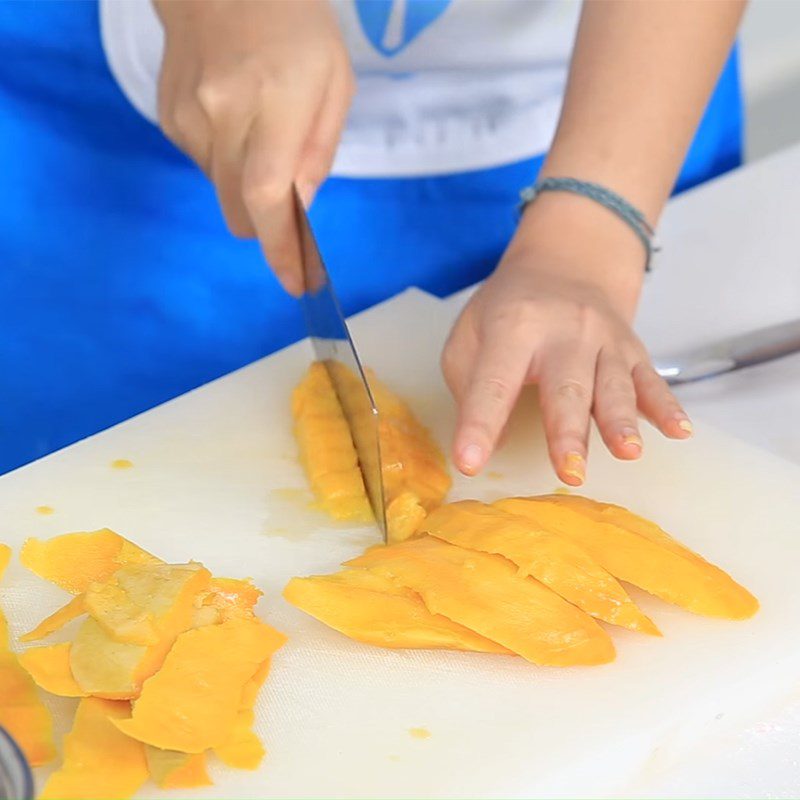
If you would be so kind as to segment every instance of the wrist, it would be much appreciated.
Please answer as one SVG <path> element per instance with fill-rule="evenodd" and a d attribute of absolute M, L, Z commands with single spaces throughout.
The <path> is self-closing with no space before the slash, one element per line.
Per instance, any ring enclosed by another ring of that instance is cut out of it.
<path fill-rule="evenodd" d="M 619 311 L 629 318 L 633 316 L 643 281 L 647 254 L 642 242 L 633 229 L 623 220 L 594 200 L 566 192 L 545 192 L 526 207 L 508 252 L 509 260 L 520 268 L 549 273 L 586 284 L 602 291 Z"/>

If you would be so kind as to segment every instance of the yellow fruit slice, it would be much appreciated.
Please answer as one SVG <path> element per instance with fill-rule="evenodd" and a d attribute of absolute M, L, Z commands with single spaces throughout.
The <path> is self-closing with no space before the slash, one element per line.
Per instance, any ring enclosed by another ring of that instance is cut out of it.
<path fill-rule="evenodd" d="M 22 564 L 37 575 L 74 594 L 85 592 L 91 582 L 104 581 L 123 565 L 162 563 L 158 559 L 109 529 L 102 529 L 97 531 L 66 534 L 44 541 L 34 538 L 28 539 L 24 544 L 20 554 Z"/>
<path fill-rule="evenodd" d="M 423 530 L 454 545 L 504 556 L 518 566 L 521 574 L 532 576 L 587 613 L 604 621 L 634 630 L 656 635 L 661 635 L 653 622 L 639 610 L 619 583 L 583 549 L 564 537 L 541 528 L 530 519 L 508 513 L 477 501 L 462 501 L 443 506 L 431 513 L 423 524 Z"/>
<path fill-rule="evenodd" d="M 205 753 L 191 754 L 168 750 L 163 750 L 146 745 L 145 752 L 149 772 L 153 782 L 161 788 L 168 789 L 194 788 L 213 784 L 207 772 Z"/>
<path fill-rule="evenodd" d="M 509 653 L 508 649 L 441 615 L 430 612 L 418 594 L 377 573 L 352 568 L 332 575 L 292 579 L 284 590 L 285 600 L 352 639 L 374 645 L 390 648 L 450 649 L 494 653 Z"/>
<path fill-rule="evenodd" d="M 43 620 L 33 629 L 20 637 L 20 641 L 25 642 L 39 641 L 57 631 L 74 619 L 86 613 L 85 596 L 81 594 L 76 596 L 68 603 Z"/>
<path fill-rule="evenodd" d="M 641 588 L 666 601 L 702 615 L 732 619 L 745 619 L 755 614 L 759 606 L 756 598 L 727 574 L 678 542 L 654 524 L 618 506 L 596 502 L 576 495 L 551 495 L 531 498 L 512 498 L 496 502 L 495 507 L 530 518 L 539 526 L 562 535 L 585 549 L 592 557 L 614 576 Z"/>
<path fill-rule="evenodd" d="M 52 718 L 41 700 L 34 681 L 20 664 L 16 655 L 10 651 L 8 644 L 8 630 L 5 617 L 0 610 L 0 726 L 6 729 L 15 740 L 32 766 L 46 764 L 56 756 Z M 7 545 L 0 545 L 0 578 L 9 561 L 11 552 Z"/>
<path fill-rule="evenodd" d="M 132 719 L 115 722 L 122 732 L 147 744 L 164 749 L 195 753 L 219 746 L 230 739 L 236 720 L 244 687 L 265 660 L 285 642 L 284 636 L 258 620 L 234 618 L 220 624 L 189 630 L 178 637 L 159 671 L 145 682 L 140 697 L 134 702 Z"/>
<path fill-rule="evenodd" d="M 20 654 L 19 659 L 22 666 L 29 674 L 39 687 L 55 695 L 66 697 L 83 697 L 88 696 L 75 681 L 70 668 L 70 657 L 71 643 L 66 642 L 54 645 L 31 648 Z"/>
<path fill-rule="evenodd" d="M 388 534 L 388 542 L 393 543 L 398 543 L 413 537 L 417 533 L 427 514 L 425 508 L 420 504 L 418 496 L 412 492 L 404 491 L 392 500 L 388 505 L 386 511 L 386 518 Z"/>
<path fill-rule="evenodd" d="M 38 800 L 121 800 L 134 795 L 149 777 L 143 744 L 120 733 L 114 723 L 128 718 L 130 714 L 130 703 L 89 697 L 80 700 L 71 732 L 64 738 L 64 760 L 62 766 L 49 777 Z"/>
<path fill-rule="evenodd" d="M 349 427 L 324 364 L 316 361 L 293 393 L 292 402 L 295 435 L 300 451 L 300 457 L 313 491 L 320 506 L 335 518 L 357 522 L 368 522 L 372 516 Z"/>
<path fill-rule="evenodd" d="M 520 576 L 515 566 L 503 557 L 462 549 L 430 536 L 386 547 L 373 548 L 361 556 L 348 562 L 348 566 L 368 569 L 418 592 L 429 610 L 444 616 L 515 652 L 535 664 L 561 666 L 602 664 L 613 660 L 615 652 L 610 638 L 593 619 L 533 578 Z"/>

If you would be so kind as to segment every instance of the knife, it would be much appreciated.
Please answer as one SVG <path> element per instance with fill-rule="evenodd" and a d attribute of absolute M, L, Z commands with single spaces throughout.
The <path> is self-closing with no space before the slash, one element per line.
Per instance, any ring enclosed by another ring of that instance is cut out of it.
<path fill-rule="evenodd" d="M 664 359 L 657 359 L 655 363 L 656 370 L 669 384 L 676 385 L 708 378 L 742 368 L 766 362 L 800 351 L 800 320 L 794 320 L 728 338 L 704 347 L 686 351 Z"/>
<path fill-rule="evenodd" d="M 379 431 L 379 412 L 347 325 L 339 302 L 315 238 L 305 209 L 296 188 L 294 194 L 295 211 L 305 289 L 301 301 L 316 359 L 325 365 L 346 418 L 355 447 L 368 498 L 376 521 L 385 541 L 387 534 L 385 496 L 381 466 Z"/>

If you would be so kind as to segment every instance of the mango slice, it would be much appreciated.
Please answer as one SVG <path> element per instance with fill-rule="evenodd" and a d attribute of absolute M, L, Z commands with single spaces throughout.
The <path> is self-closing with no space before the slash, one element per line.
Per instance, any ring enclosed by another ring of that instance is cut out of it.
<path fill-rule="evenodd" d="M 158 559 L 109 529 L 102 529 L 97 531 L 66 534 L 44 541 L 34 538 L 26 540 L 19 555 L 23 565 L 39 576 L 74 594 L 85 592 L 90 583 L 105 581 L 119 568 L 127 564 L 145 564 L 162 563 Z"/>
<path fill-rule="evenodd" d="M 514 498 L 498 501 L 494 506 L 509 512 L 521 515 L 579 545 L 616 578 L 629 582 L 666 601 L 702 615 L 730 619 L 745 619 L 755 614 L 759 606 L 757 599 L 722 570 L 682 545 L 654 524 L 619 506 L 596 502 L 577 495 L 551 495 L 531 498 Z"/>
<path fill-rule="evenodd" d="M 35 628 L 20 637 L 20 641 L 25 642 L 39 641 L 57 631 L 74 619 L 86 613 L 85 595 L 81 594 L 76 596 L 68 603 L 40 622 Z"/>
<path fill-rule="evenodd" d="M 56 753 L 54 741 L 52 717 L 40 698 L 34 682 L 19 662 L 18 657 L 9 649 L 7 621 L 0 610 L 0 726 L 6 729 L 16 741 L 31 765 L 36 766 L 47 763 L 53 759 Z M 0 544 L 0 578 L 9 563 L 11 551 L 7 545 Z"/>
<path fill-rule="evenodd" d="M 661 635 L 653 622 L 639 610 L 619 583 L 583 549 L 564 537 L 538 527 L 531 519 L 511 514 L 471 499 L 446 505 L 432 512 L 421 526 L 424 531 L 454 545 L 504 556 L 519 567 L 520 574 L 533 577 L 592 616 L 613 624 L 654 635 Z"/>
<path fill-rule="evenodd" d="M 178 635 L 193 626 L 196 599 L 210 584 L 211 574 L 199 564 L 169 565 L 160 562 L 146 565 L 131 565 L 118 569 L 105 585 L 91 584 L 86 591 L 87 602 L 94 614 L 81 625 L 73 643 L 70 660 L 72 672 L 79 686 L 88 694 L 109 699 L 131 699 L 138 696 L 143 682 L 159 669 Z M 146 631 L 150 635 L 149 644 L 140 644 Z M 103 586 L 115 587 L 110 595 Z"/>
<path fill-rule="evenodd" d="M 606 663 L 614 659 L 615 653 L 610 637 L 593 619 L 533 578 L 520 576 L 512 563 L 500 556 L 465 550 L 430 536 L 386 547 L 373 548 L 346 565 L 371 570 L 419 593 L 430 612 L 444 616 L 515 652 L 535 664 L 554 666 L 590 665 Z"/>
<path fill-rule="evenodd" d="M 321 508 L 335 518 L 357 522 L 366 522 L 373 519 L 355 449 L 347 422 L 325 365 L 316 361 L 294 391 L 292 398 L 292 410 L 294 421 L 294 431 L 300 451 L 300 457 L 312 489 Z"/>
<path fill-rule="evenodd" d="M 206 769 L 206 753 L 192 754 L 181 753 L 177 751 L 163 750 L 146 745 L 145 752 L 148 769 L 152 780 L 161 788 L 169 789 L 194 788 L 213 784 Z"/>
<path fill-rule="evenodd" d="M 134 702 L 131 720 L 114 721 L 120 731 L 147 744 L 164 749 L 195 753 L 219 746 L 230 739 L 236 720 L 244 686 L 267 658 L 285 642 L 285 637 L 259 620 L 234 618 L 222 623 L 186 631 L 179 636 L 158 672 L 145 682 L 140 697 Z"/>
<path fill-rule="evenodd" d="M 12 552 L 10 546 L 0 543 L 0 578 L 1 580 L 10 562 Z"/>
<path fill-rule="evenodd" d="M 386 508 L 386 516 L 388 536 L 388 541 L 392 543 L 398 543 L 413 537 L 419 529 L 427 514 L 426 510 L 421 504 L 417 495 L 412 492 L 404 491 L 392 500 Z"/>
<path fill-rule="evenodd" d="M 332 575 L 292 579 L 284 589 L 283 595 L 286 600 L 305 612 L 352 639 L 374 645 L 391 648 L 447 649 L 493 653 L 509 653 L 508 649 L 441 615 L 430 612 L 418 594 L 377 573 L 352 568 Z"/>
<path fill-rule="evenodd" d="M 259 766 L 265 754 L 263 744 L 253 730 L 255 716 L 253 711 L 258 693 L 268 674 L 271 660 L 267 658 L 259 667 L 251 678 L 246 683 L 242 693 L 239 710 L 229 740 L 214 749 L 214 753 L 223 763 L 233 768 L 253 770 Z"/>
<path fill-rule="evenodd" d="M 20 654 L 19 659 L 22 666 L 29 674 L 38 686 L 54 695 L 66 697 L 84 697 L 88 696 L 76 682 L 70 668 L 70 657 L 71 643 L 66 642 L 54 645 L 31 648 Z"/>
<path fill-rule="evenodd" d="M 89 697 L 80 700 L 71 732 L 64 738 L 64 758 L 62 766 L 49 777 L 38 800 L 103 800 L 129 798 L 147 781 L 148 772 L 143 745 L 119 732 L 114 723 L 127 719 L 130 714 L 130 703 Z"/>

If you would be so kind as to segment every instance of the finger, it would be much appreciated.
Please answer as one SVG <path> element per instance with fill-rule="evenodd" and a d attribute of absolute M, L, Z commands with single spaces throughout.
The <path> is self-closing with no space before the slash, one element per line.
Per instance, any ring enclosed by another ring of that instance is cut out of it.
<path fill-rule="evenodd" d="M 478 346 L 478 339 L 474 328 L 472 307 L 469 303 L 461 312 L 451 330 L 442 352 L 440 364 L 444 378 L 457 403 L 464 393 L 477 352 Z"/>
<path fill-rule="evenodd" d="M 304 290 L 297 225 L 295 220 L 294 181 L 302 147 L 306 139 L 319 98 L 296 91 L 274 91 L 261 97 L 261 111 L 253 122 L 246 140 L 242 179 L 243 200 L 268 262 L 281 283 L 290 294 L 298 297 Z"/>
<path fill-rule="evenodd" d="M 475 475 L 484 467 L 494 449 L 519 394 L 530 365 L 532 343 L 522 337 L 512 340 L 508 338 L 507 331 L 489 330 L 485 338 L 479 344 L 472 372 L 459 403 L 459 415 L 454 442 L 454 460 L 458 469 L 467 475 Z"/>
<path fill-rule="evenodd" d="M 692 435 L 692 425 L 687 414 L 672 393 L 667 384 L 649 363 L 642 361 L 633 368 L 633 378 L 636 391 L 639 410 L 666 436 L 677 439 L 686 439 Z"/>
<path fill-rule="evenodd" d="M 354 82 L 348 66 L 344 68 L 336 70 L 330 82 L 321 107 L 303 151 L 297 173 L 296 182 L 301 199 L 306 207 L 310 207 L 318 189 L 330 173 L 354 91 Z"/>
<path fill-rule="evenodd" d="M 573 486 L 580 486 L 585 479 L 589 426 L 598 351 L 576 342 L 565 342 L 549 350 L 539 372 L 540 400 L 544 425 L 551 461 L 558 476 L 563 482 Z"/>
<path fill-rule="evenodd" d="M 618 458 L 629 460 L 638 458 L 642 451 L 642 441 L 638 427 L 636 394 L 630 367 L 619 357 L 601 350 L 598 358 L 594 392 L 593 411 L 600 433 L 610 452 Z"/>

